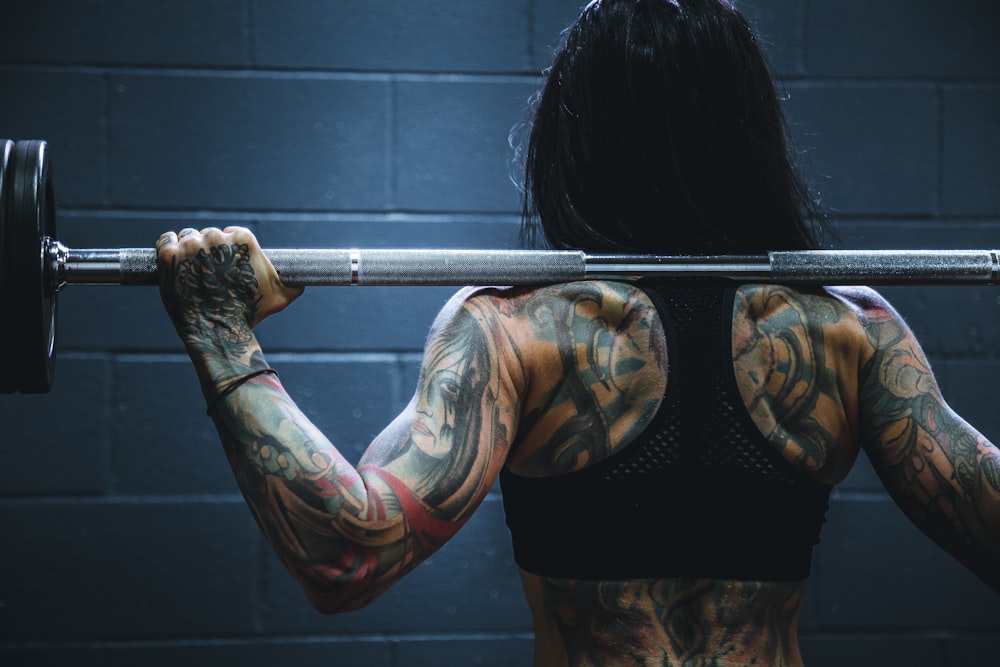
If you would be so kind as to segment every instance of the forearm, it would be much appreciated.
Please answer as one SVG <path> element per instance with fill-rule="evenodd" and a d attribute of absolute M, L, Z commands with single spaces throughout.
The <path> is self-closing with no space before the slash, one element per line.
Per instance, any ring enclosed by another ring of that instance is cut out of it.
<path fill-rule="evenodd" d="M 1000 593 L 1000 451 L 981 436 L 974 438 L 969 434 L 938 449 L 931 449 L 931 445 L 923 443 L 927 455 L 922 461 L 906 460 L 886 469 L 889 475 L 897 478 L 887 480 L 887 485 L 899 505 L 919 528 L 995 590 Z"/>
<path fill-rule="evenodd" d="M 242 379 L 270 368 L 269 367 L 254 333 L 248 330 L 245 344 L 234 345 L 202 335 L 188 335 L 183 337 L 183 342 L 196 371 L 200 386 L 206 402 L 206 408 L 211 415 L 212 404 L 226 389 Z"/>
<path fill-rule="evenodd" d="M 185 230 L 164 233 L 157 242 L 161 295 L 164 305 L 195 366 L 206 401 L 243 494 L 269 542 L 314 601 L 325 610 L 336 610 L 371 598 L 381 582 L 392 575 L 407 552 L 405 521 L 391 490 L 383 483 L 369 484 L 295 406 L 269 368 L 251 326 L 283 308 L 301 292 L 284 287 L 250 232 L 241 228 Z"/>
<path fill-rule="evenodd" d="M 968 451 L 959 456 L 955 466 L 955 487 L 959 496 L 954 502 L 962 523 L 966 550 L 958 556 L 974 573 L 990 585 L 996 592 L 1000 593 L 1000 450 L 980 435 L 973 448 L 970 444 Z"/>
<path fill-rule="evenodd" d="M 239 486 L 266 539 L 318 609 L 327 613 L 363 606 L 394 580 L 407 551 L 405 522 L 390 491 L 368 483 L 291 401 L 274 375 L 260 375 L 215 399 L 211 413 Z M 199 368 L 221 372 L 222 378 L 243 366 L 202 359 Z M 259 351 L 245 367 L 251 369 L 265 361 Z M 217 376 L 206 375 L 210 387 Z"/>

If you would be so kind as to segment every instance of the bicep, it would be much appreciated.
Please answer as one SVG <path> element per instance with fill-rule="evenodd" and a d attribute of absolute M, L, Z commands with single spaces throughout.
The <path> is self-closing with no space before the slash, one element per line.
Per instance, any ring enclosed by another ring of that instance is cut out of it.
<path fill-rule="evenodd" d="M 517 426 L 517 400 L 494 333 L 473 306 L 465 304 L 446 310 L 433 327 L 426 346 L 416 391 L 403 412 L 376 438 L 363 457 L 358 468 L 371 489 L 375 489 L 405 517 L 408 530 L 415 533 L 423 558 L 446 541 L 466 522 L 488 492 L 503 465 Z"/>

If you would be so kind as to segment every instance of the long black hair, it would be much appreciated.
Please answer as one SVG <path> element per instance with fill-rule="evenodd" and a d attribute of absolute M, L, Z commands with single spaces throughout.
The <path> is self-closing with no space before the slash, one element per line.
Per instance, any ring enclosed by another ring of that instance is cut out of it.
<path fill-rule="evenodd" d="M 524 215 L 521 238 L 526 244 L 594 251 L 676 254 L 760 253 L 771 250 L 820 248 L 818 232 L 824 222 L 789 156 L 785 122 L 768 65 L 747 20 L 725 0 L 598 0 L 589 4 L 568 31 L 538 94 L 532 100 L 533 119 L 524 157 Z"/>

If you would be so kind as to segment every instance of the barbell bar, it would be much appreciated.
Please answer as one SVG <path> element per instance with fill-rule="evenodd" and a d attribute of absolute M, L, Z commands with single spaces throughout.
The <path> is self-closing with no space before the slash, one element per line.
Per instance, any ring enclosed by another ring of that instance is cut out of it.
<path fill-rule="evenodd" d="M 766 282 L 793 284 L 866 285 L 994 285 L 1000 283 L 1000 250 L 832 250 L 780 251 L 748 256 L 681 256 L 601 254 L 556 250 L 322 249 L 264 249 L 283 282 L 290 286 L 392 286 L 533 285 L 596 279 L 634 281 L 646 278 L 726 279 L 735 283 Z M 57 294 L 68 285 L 157 285 L 156 252 L 152 248 L 72 249 L 57 240 L 51 161 L 46 141 L 0 141 L 0 296 L 8 313 L 0 332 L 0 393 L 45 393 L 52 387 L 56 354 Z"/>

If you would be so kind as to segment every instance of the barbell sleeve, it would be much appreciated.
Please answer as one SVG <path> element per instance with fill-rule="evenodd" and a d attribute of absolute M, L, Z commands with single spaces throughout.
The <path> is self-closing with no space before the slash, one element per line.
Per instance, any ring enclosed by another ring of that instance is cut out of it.
<path fill-rule="evenodd" d="M 834 250 L 776 251 L 760 256 L 589 255 L 580 251 L 532 250 L 356 249 L 273 249 L 264 251 L 287 286 L 399 286 L 522 285 L 555 283 L 589 279 L 634 280 L 651 277 L 674 278 L 721 278 L 741 282 L 844 285 L 857 284 L 1000 284 L 1000 250 Z M 156 250 L 139 248 L 101 249 L 70 249 L 53 240 L 48 244 L 55 290 L 71 284 L 106 285 L 156 285 Z"/>

